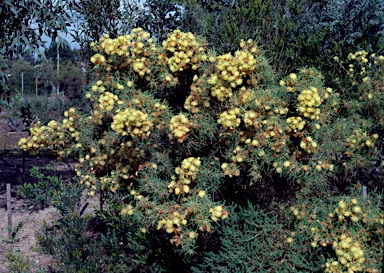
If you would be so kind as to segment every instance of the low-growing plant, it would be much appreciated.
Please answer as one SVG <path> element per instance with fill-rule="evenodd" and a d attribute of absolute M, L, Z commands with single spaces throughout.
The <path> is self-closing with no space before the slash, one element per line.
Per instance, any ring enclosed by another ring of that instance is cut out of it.
<path fill-rule="evenodd" d="M 25 183 L 19 187 L 18 192 L 22 198 L 26 199 L 29 202 L 34 205 L 41 205 L 45 208 L 51 206 L 55 200 L 55 196 L 60 189 L 61 189 L 62 183 L 61 179 L 58 177 L 53 175 L 49 176 L 45 176 L 43 173 L 42 174 L 36 166 L 30 170 L 30 176 L 38 181 L 34 183 Z"/>
<path fill-rule="evenodd" d="M 20 254 L 9 250 L 6 254 L 6 258 L 8 263 L 7 267 L 8 267 L 11 273 L 28 273 L 31 266 L 31 262 L 28 256 L 24 257 Z"/>

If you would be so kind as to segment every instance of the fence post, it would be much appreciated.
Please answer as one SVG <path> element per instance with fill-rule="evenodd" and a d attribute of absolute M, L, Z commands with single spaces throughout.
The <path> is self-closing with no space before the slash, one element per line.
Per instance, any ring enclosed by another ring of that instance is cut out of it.
<path fill-rule="evenodd" d="M 11 199 L 11 187 L 10 183 L 7 183 L 6 186 L 7 203 L 7 207 L 8 223 L 8 230 L 9 238 L 11 238 L 12 234 L 12 216 Z"/>

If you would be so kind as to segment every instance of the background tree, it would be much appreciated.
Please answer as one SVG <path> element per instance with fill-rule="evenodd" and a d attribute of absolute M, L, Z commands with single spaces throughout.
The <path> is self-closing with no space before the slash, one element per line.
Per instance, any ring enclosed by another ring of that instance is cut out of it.
<path fill-rule="evenodd" d="M 289 36 L 287 42 L 288 62 L 296 67 L 313 66 L 321 70 L 324 74 L 326 80 L 334 87 L 341 91 L 345 90 L 346 86 L 350 86 L 354 91 L 354 86 L 339 65 L 335 65 L 334 57 L 341 59 L 347 59 L 348 54 L 360 50 L 364 50 L 370 53 L 382 54 L 384 49 L 384 7 L 382 1 L 378 0 L 345 0 L 341 1 L 302 1 L 300 11 L 297 15 L 292 14 L 295 21 L 295 27 Z M 343 95 L 348 96 L 356 92 L 349 91 L 340 93 Z"/>
<path fill-rule="evenodd" d="M 177 3 L 184 4 L 185 8 L 182 23 L 183 30 L 192 32 L 204 36 L 213 47 L 220 53 L 236 50 L 238 42 L 242 39 L 254 38 L 265 51 L 266 55 L 271 62 L 275 71 L 285 74 L 292 72 L 294 67 L 314 66 L 323 71 L 327 80 L 331 80 L 335 86 L 336 77 L 340 77 L 343 73 L 333 61 L 334 55 L 344 60 L 350 52 L 362 49 L 380 54 L 383 50 L 384 35 L 384 12 L 381 0 L 316 1 L 312 0 L 294 0 L 280 1 L 262 0 L 252 1 L 238 0 L 230 1 L 200 0 L 190 1 L 176 0 Z"/>
<path fill-rule="evenodd" d="M 105 0 L 75 0 L 70 2 L 69 6 L 72 17 L 74 21 L 74 31 L 71 31 L 75 41 L 80 45 L 79 56 L 86 65 L 87 73 L 87 81 L 90 82 L 91 74 L 89 67 L 89 60 L 92 54 L 92 51 L 90 46 L 91 42 L 96 41 L 104 35 L 109 35 L 112 37 L 116 37 L 121 29 L 123 20 L 120 8 L 121 0 L 111 0 L 113 1 Z"/>
<path fill-rule="evenodd" d="M 33 65 L 26 61 L 21 59 L 19 59 L 13 62 L 12 61 L 9 71 L 10 76 L 9 79 L 8 86 L 12 95 L 17 93 L 21 94 L 22 89 L 21 84 L 22 86 L 22 76 L 23 78 L 24 90 L 24 94 L 33 94 L 35 87 L 35 69 Z"/>
<path fill-rule="evenodd" d="M 2 97 L 9 97 L 9 90 L 6 84 L 8 80 L 6 70 L 7 68 L 4 61 L 6 57 L 24 53 L 26 51 L 40 55 L 44 55 L 40 48 L 45 47 L 43 39 L 43 35 L 47 35 L 54 40 L 59 36 L 59 33 L 68 33 L 67 26 L 69 26 L 71 21 L 66 8 L 68 2 L 61 0 L 48 0 L 44 1 L 24 0 L 15 1 L 9 0 L 3 0 L 0 4 L 1 31 L 0 34 L 0 63 L 1 67 L 0 74 L 0 93 Z M 59 43 L 64 43 L 67 41 L 59 39 Z"/>
<path fill-rule="evenodd" d="M 60 60 L 69 60 L 73 62 L 75 61 L 77 56 L 76 56 L 74 51 L 69 47 L 59 47 L 59 54 Z M 56 61 L 57 57 L 58 44 L 55 42 L 54 41 L 46 51 L 46 57 L 50 60 Z"/>
<path fill-rule="evenodd" d="M 70 60 L 65 60 L 60 63 L 60 72 L 58 78 L 56 73 L 53 72 L 52 79 L 56 86 L 58 83 L 60 90 L 64 92 L 65 96 L 70 100 L 78 99 L 76 100 L 82 99 L 82 90 L 85 86 L 85 74 L 80 65 L 74 63 Z"/>
<path fill-rule="evenodd" d="M 160 41 L 167 39 L 167 34 L 171 32 L 175 29 L 179 27 L 182 13 L 181 6 L 166 0 L 148 0 L 143 3 L 143 6 L 141 10 L 137 10 L 139 16 L 136 16 L 136 20 L 134 22 L 134 27 L 140 27 L 149 32 L 153 34 L 153 37 Z"/>
<path fill-rule="evenodd" d="M 218 1 L 209 0 L 205 1 L 177 1 L 185 3 L 185 11 L 182 23 L 182 30 L 189 31 L 200 35 L 207 39 L 211 46 L 220 53 L 229 52 L 233 52 L 239 49 L 238 45 L 241 39 L 254 39 L 265 51 L 266 56 L 269 58 L 273 66 L 274 70 L 279 70 L 286 69 L 286 58 L 285 51 L 289 34 L 295 27 L 293 18 L 286 15 L 293 12 L 297 7 L 297 0 L 279 1 L 248 1 L 244 0 L 228 1 Z"/>

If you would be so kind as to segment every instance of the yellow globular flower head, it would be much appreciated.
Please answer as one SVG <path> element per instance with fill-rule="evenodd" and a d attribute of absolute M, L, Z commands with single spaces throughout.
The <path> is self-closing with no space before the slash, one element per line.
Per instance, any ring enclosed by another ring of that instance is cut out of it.
<path fill-rule="evenodd" d="M 222 125 L 225 130 L 232 130 L 239 126 L 241 121 L 238 115 L 240 113 L 240 109 L 238 108 L 236 108 L 231 110 L 223 112 L 224 113 L 220 114 L 220 118 L 218 119 L 218 123 Z"/>
<path fill-rule="evenodd" d="M 168 233 L 180 234 L 185 226 L 187 225 L 187 220 L 185 219 L 187 214 L 183 213 L 175 212 L 168 216 L 168 218 L 162 219 L 158 222 L 157 228 L 158 230 L 162 228 Z M 197 238 L 197 234 L 195 233 L 193 238 Z M 192 239 L 191 235 L 189 237 Z"/>
<path fill-rule="evenodd" d="M 374 147 L 377 139 L 378 139 L 378 134 L 373 134 L 371 135 L 366 132 L 360 129 L 356 130 L 354 130 L 354 133 L 346 139 L 346 146 L 352 148 L 357 148 L 355 149 L 361 148 L 365 146 L 370 147 Z"/>
<path fill-rule="evenodd" d="M 212 208 L 210 208 L 209 212 L 211 213 L 211 217 L 213 221 L 218 221 L 220 218 L 223 219 L 227 218 L 229 213 L 228 212 L 224 210 L 224 206 L 221 206 L 219 205 Z"/>
<path fill-rule="evenodd" d="M 93 55 L 90 60 L 92 63 L 96 65 L 105 63 L 106 62 L 106 58 L 102 55 L 98 53 L 94 55 Z"/>
<path fill-rule="evenodd" d="M 300 148 L 301 148 L 306 151 L 306 152 L 310 154 L 315 152 L 317 147 L 317 143 L 309 136 L 304 138 L 303 138 L 301 142 L 300 143 Z"/>
<path fill-rule="evenodd" d="M 136 28 L 132 30 L 131 35 L 125 35 L 119 36 L 114 39 L 110 38 L 108 35 L 103 36 L 99 41 L 99 45 L 97 48 L 100 52 L 105 54 L 106 58 L 99 53 L 92 56 L 91 61 L 96 64 L 108 64 L 105 70 L 110 71 L 114 67 L 125 67 L 133 63 L 133 70 L 146 79 L 149 79 L 149 75 L 152 71 L 148 67 L 150 63 L 147 61 L 147 57 L 153 52 L 157 51 L 154 41 L 150 36 L 151 35 L 140 28 Z M 94 50 L 96 50 L 95 46 Z"/>
<path fill-rule="evenodd" d="M 295 132 L 303 130 L 304 127 L 306 123 L 301 117 L 289 117 L 287 120 L 287 122 L 289 126 L 290 130 L 288 131 L 293 130 Z"/>
<path fill-rule="evenodd" d="M 237 146 L 233 152 L 235 155 L 231 158 L 234 163 L 238 163 L 243 162 L 246 158 L 246 151 L 239 146 Z"/>
<path fill-rule="evenodd" d="M 297 111 L 305 117 L 312 119 L 318 119 L 320 113 L 320 109 L 316 108 L 321 105 L 321 99 L 318 93 L 318 92 L 317 88 L 313 87 L 309 88 L 311 89 L 306 90 L 302 90 L 298 98 L 299 103 L 297 107 Z"/>
<path fill-rule="evenodd" d="M 119 101 L 118 96 L 113 94 L 114 93 L 106 92 L 102 94 L 101 94 L 99 98 L 99 107 L 101 110 L 102 111 L 112 111 L 114 107 L 115 103 Z"/>
<path fill-rule="evenodd" d="M 47 126 L 40 126 L 40 122 L 38 122 L 34 124 L 34 125 L 30 130 L 30 136 L 26 138 L 21 138 L 18 143 L 18 146 L 22 149 L 26 151 L 28 150 L 32 153 L 33 153 L 39 149 L 37 148 L 43 148 L 47 146 L 48 144 L 49 137 L 49 133 L 54 131 L 51 127 Z"/>
<path fill-rule="evenodd" d="M 351 202 L 353 204 L 348 204 L 343 200 L 339 201 L 338 206 L 335 210 L 336 214 L 338 215 L 338 219 L 340 222 L 344 222 L 346 218 L 351 218 L 349 219 L 353 222 L 358 222 L 363 214 L 363 212 L 360 206 L 358 206 L 358 202 L 357 199 L 352 199 Z"/>
<path fill-rule="evenodd" d="M 195 179 L 198 172 L 200 165 L 201 167 L 201 162 L 200 158 L 190 157 L 183 160 L 180 167 L 176 168 L 175 172 L 179 175 L 179 178 L 183 183 L 188 184 L 191 182 L 190 179 Z M 185 181 L 184 178 L 189 178 Z"/>
<path fill-rule="evenodd" d="M 143 112 L 142 111 L 130 108 L 127 109 L 120 111 L 113 117 L 113 121 L 111 125 L 112 130 L 119 134 L 124 136 L 131 135 L 132 137 L 143 136 L 150 136 L 150 131 L 153 125 L 153 123 L 148 119 L 148 115 Z"/>
<path fill-rule="evenodd" d="M 130 205 L 126 206 L 126 207 L 122 209 L 121 214 L 124 215 L 132 215 L 134 213 L 134 209 L 132 205 Z"/>
<path fill-rule="evenodd" d="M 169 192 L 175 192 L 177 195 L 190 192 L 190 187 L 189 185 L 192 181 L 192 179 L 195 179 L 201 165 L 201 161 L 199 157 L 198 158 L 190 157 L 183 160 L 180 166 L 175 169 L 175 173 L 178 175 L 178 179 L 174 176 L 172 176 L 172 181 L 168 184 Z M 206 193 L 203 191 L 200 192 L 204 192 L 198 195 L 202 198 Z"/>
<path fill-rule="evenodd" d="M 170 124 L 170 128 L 173 133 L 174 137 L 181 143 L 184 141 L 188 134 L 193 123 L 189 120 L 187 118 L 184 114 L 180 113 L 180 114 L 171 118 Z"/>
<path fill-rule="evenodd" d="M 244 121 L 245 127 L 252 127 L 256 129 L 257 129 L 261 128 L 262 124 L 262 122 L 260 118 L 260 114 L 252 110 L 248 110 L 250 111 L 246 111 L 244 115 Z"/>
<path fill-rule="evenodd" d="M 168 34 L 167 38 L 162 44 L 164 51 L 172 53 L 172 56 L 167 60 L 170 71 L 174 73 L 183 71 L 190 66 L 193 70 L 197 70 L 201 66 L 201 62 L 206 60 L 207 58 L 205 54 L 205 47 L 198 42 L 193 34 L 189 32 L 187 33 L 182 32 L 176 28 L 172 33 Z"/>

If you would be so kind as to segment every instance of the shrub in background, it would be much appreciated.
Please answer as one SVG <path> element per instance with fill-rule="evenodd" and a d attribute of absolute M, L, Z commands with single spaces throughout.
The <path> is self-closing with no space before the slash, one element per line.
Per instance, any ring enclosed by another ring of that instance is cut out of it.
<path fill-rule="evenodd" d="M 230 1 L 191 1 L 175 0 L 175 2 L 185 5 L 184 19 L 181 23 L 181 28 L 186 31 L 191 31 L 206 38 L 210 45 L 221 54 L 239 49 L 238 45 L 241 39 L 253 39 L 260 42 L 267 57 L 276 72 L 285 75 L 295 71 L 301 67 L 315 67 L 323 73 L 329 86 L 340 91 L 351 88 L 351 83 L 342 70 L 333 64 L 333 57 L 337 56 L 341 59 L 345 59 L 350 52 L 361 50 L 383 54 L 384 46 L 384 7 L 381 0 L 312 1 L 304 0 L 272 1 L 246 1 L 242 0 Z M 351 89 L 341 95 L 351 95 Z"/>
<path fill-rule="evenodd" d="M 96 54 L 91 58 L 98 79 L 92 83 L 86 97 L 90 100 L 93 110 L 90 115 L 82 115 L 76 108 L 69 108 L 65 113 L 65 119 L 61 121 L 52 120 L 46 125 L 36 124 L 31 130 L 31 136 L 20 140 L 19 147 L 32 152 L 47 149 L 57 153 L 59 157 L 77 156 L 76 170 L 80 183 L 86 186 L 90 197 L 100 194 L 106 208 L 98 215 L 108 223 L 114 222 L 112 234 L 124 234 L 126 224 L 147 239 L 153 238 L 170 247 L 167 254 L 162 250 L 155 260 L 162 265 L 171 257 L 184 257 L 187 265 L 197 253 L 202 253 L 214 239 L 218 221 L 224 221 L 233 214 L 246 214 L 246 210 L 233 212 L 232 205 L 248 206 L 248 200 L 268 211 L 276 211 L 273 201 L 284 204 L 296 203 L 295 197 L 302 195 L 308 200 L 339 193 L 332 191 L 332 179 L 357 167 L 372 168 L 377 157 L 377 135 L 369 131 L 373 120 L 355 112 L 339 117 L 340 95 L 324 85 L 323 75 L 315 69 L 305 68 L 278 81 L 262 52 L 252 40 L 241 41 L 237 52 L 220 55 L 207 49 L 207 43 L 191 34 L 175 30 L 159 46 L 143 29 L 134 29 L 131 34 L 114 38 L 105 36 L 91 45 Z M 264 212 L 260 211 L 254 220 L 265 221 Z M 267 223 L 272 230 L 281 228 L 273 221 Z M 302 249 L 303 245 L 294 245 L 292 254 Z M 285 235 L 284 231 L 278 231 L 278 238 Z M 303 238 L 303 243 L 309 245 L 309 238 Z M 283 223 L 289 225 L 286 218 Z"/>

